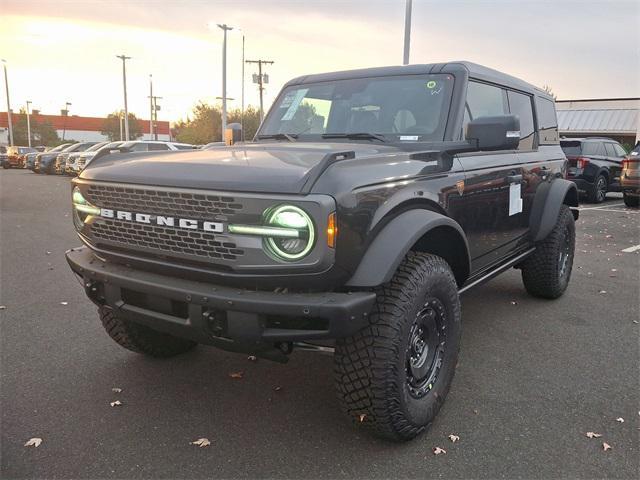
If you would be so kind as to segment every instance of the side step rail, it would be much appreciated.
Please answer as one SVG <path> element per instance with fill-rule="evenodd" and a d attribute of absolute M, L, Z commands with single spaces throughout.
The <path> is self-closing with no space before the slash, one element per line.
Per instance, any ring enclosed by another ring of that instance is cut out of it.
<path fill-rule="evenodd" d="M 477 286 L 491 279 L 501 273 L 512 267 L 523 260 L 535 251 L 535 247 L 534 247 L 518 255 L 507 262 L 488 272 L 482 276 L 474 280 L 470 283 L 466 284 L 459 290 L 459 295 L 465 292 L 473 287 Z"/>

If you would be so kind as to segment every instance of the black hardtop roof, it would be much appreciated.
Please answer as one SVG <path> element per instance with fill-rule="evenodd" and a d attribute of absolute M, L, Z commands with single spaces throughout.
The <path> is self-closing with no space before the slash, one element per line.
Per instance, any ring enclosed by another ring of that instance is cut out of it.
<path fill-rule="evenodd" d="M 446 63 L 422 64 L 417 64 L 398 66 L 377 67 L 308 75 L 295 78 L 289 81 L 285 86 L 357 78 L 400 75 L 446 73 L 454 73 L 466 70 L 470 78 L 497 84 L 532 93 L 554 101 L 552 97 L 545 91 L 520 79 L 493 69 L 467 61 L 456 61 Z"/>

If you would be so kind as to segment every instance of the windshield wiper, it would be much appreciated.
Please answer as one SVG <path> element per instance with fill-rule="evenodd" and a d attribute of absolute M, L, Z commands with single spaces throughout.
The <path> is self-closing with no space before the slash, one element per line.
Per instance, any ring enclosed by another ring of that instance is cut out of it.
<path fill-rule="evenodd" d="M 297 135 L 295 134 L 279 133 L 275 134 L 267 134 L 259 135 L 255 138 L 260 139 L 270 139 L 283 140 L 287 140 L 291 142 L 295 142 L 296 140 Z"/>
<path fill-rule="evenodd" d="M 335 138 L 358 139 L 374 139 L 383 142 L 388 142 L 384 135 L 375 133 L 361 132 L 357 132 L 355 133 L 327 133 L 320 135 L 324 138 L 328 139 Z"/>

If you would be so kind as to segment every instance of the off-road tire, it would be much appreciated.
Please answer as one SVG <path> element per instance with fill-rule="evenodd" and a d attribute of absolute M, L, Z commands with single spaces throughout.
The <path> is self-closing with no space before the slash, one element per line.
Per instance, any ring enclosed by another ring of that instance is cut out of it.
<path fill-rule="evenodd" d="M 336 340 L 334 360 L 334 375 L 338 397 L 342 409 L 357 426 L 367 428 L 378 436 L 395 441 L 407 441 L 428 429 L 443 403 L 451 385 L 457 363 L 461 330 L 461 313 L 457 286 L 453 273 L 445 260 L 435 255 L 410 252 L 400 265 L 391 281 L 377 289 L 377 300 L 369 319 L 369 325 L 352 336 Z M 444 350 L 440 359 L 438 372 L 428 390 L 419 398 L 410 392 L 411 373 L 408 362 L 413 352 L 408 346 L 421 312 L 433 301 L 437 298 L 446 314 L 440 330 L 445 331 Z"/>
<path fill-rule="evenodd" d="M 524 285 L 528 293 L 534 296 L 551 299 L 559 298 L 567 288 L 571 276 L 575 247 L 575 221 L 570 209 L 567 205 L 562 205 L 554 228 L 544 240 L 537 244 L 535 252 L 521 264 L 521 274 Z M 566 260 L 560 255 L 564 252 L 566 256 Z"/>
<path fill-rule="evenodd" d="M 166 358 L 174 356 L 188 351 L 195 347 L 197 343 L 189 340 L 183 339 L 161 332 L 153 330 L 143 325 L 137 324 L 119 317 L 111 308 L 105 307 L 99 307 L 99 315 L 103 326 L 110 337 L 121 346 L 134 352 L 143 354 L 154 357 Z"/>
<path fill-rule="evenodd" d="M 608 188 L 608 183 L 607 178 L 604 174 L 599 174 L 594 181 L 594 185 L 593 190 L 589 193 L 588 198 L 588 202 L 597 204 L 602 203 L 606 199 L 606 195 Z"/>
<path fill-rule="evenodd" d="M 640 207 L 640 196 L 633 196 L 626 193 L 623 193 L 623 198 L 624 202 L 627 207 L 636 208 Z"/>

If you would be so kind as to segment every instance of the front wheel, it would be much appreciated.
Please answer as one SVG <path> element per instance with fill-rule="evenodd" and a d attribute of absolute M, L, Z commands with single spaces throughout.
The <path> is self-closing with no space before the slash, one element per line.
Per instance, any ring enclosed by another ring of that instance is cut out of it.
<path fill-rule="evenodd" d="M 174 356 L 188 351 L 192 349 L 197 345 L 196 342 L 180 338 L 161 332 L 151 329 L 143 325 L 135 323 L 120 317 L 110 307 L 100 307 L 99 312 L 100 318 L 104 328 L 110 337 L 121 346 L 134 352 L 144 354 L 149 356 L 165 358 Z"/>
<path fill-rule="evenodd" d="M 570 209 L 567 205 L 562 205 L 554 228 L 544 240 L 537 245 L 534 253 L 523 262 L 521 266 L 522 279 L 527 292 L 534 296 L 539 297 L 553 299 L 560 297 L 567 288 L 571 276 L 575 247 L 575 221 Z"/>
<path fill-rule="evenodd" d="M 401 264 L 390 282 L 379 288 L 375 307 L 369 319 L 369 325 L 354 335 L 337 341 L 334 359 L 335 384 L 342 409 L 356 424 L 364 426 L 383 438 L 399 441 L 411 440 L 428 428 L 437 414 L 450 388 L 457 363 L 461 331 L 461 316 L 457 285 L 453 273 L 444 259 L 434 255 L 410 252 Z"/>

